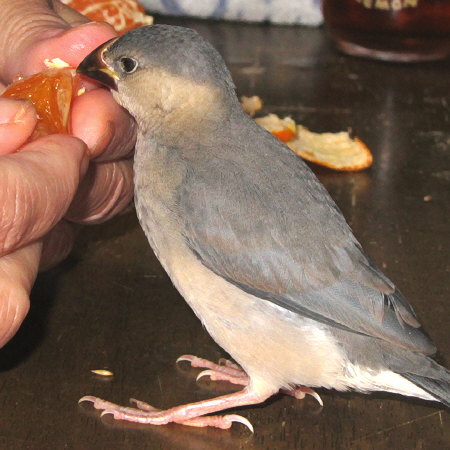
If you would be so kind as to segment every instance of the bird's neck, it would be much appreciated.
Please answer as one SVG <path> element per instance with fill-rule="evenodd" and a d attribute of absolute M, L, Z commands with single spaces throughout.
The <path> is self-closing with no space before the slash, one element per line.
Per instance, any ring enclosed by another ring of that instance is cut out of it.
<path fill-rule="evenodd" d="M 206 144 L 212 141 L 228 126 L 232 112 L 230 109 L 215 105 L 209 105 L 212 107 L 205 110 L 202 108 L 198 110 L 178 111 L 172 114 L 161 129 L 162 134 L 161 138 L 166 142 L 168 141 L 179 146 L 187 146 L 191 144 L 199 143 Z"/>
<path fill-rule="evenodd" d="M 196 86 L 191 89 L 187 88 L 173 92 L 169 92 L 164 96 L 161 104 L 152 109 L 154 116 L 144 124 L 139 124 L 142 130 L 147 125 L 147 133 L 152 134 L 159 143 L 165 145 L 186 147 L 191 144 L 208 141 L 229 123 L 236 112 L 241 110 L 240 104 L 235 96 L 221 89 L 209 86 Z"/>

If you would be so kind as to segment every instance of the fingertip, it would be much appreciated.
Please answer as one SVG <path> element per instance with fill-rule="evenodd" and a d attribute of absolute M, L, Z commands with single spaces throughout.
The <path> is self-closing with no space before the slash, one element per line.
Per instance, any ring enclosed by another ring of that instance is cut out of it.
<path fill-rule="evenodd" d="M 129 154 L 135 145 L 136 137 L 136 126 L 135 122 L 126 110 L 117 104 L 109 91 L 99 88 L 90 91 L 74 99 L 71 111 L 71 125 L 73 134 L 84 141 L 87 145 L 92 158 L 101 161 L 109 161 L 121 158 Z M 86 113 L 95 109 L 95 115 Z"/>
<path fill-rule="evenodd" d="M 70 135 L 51 135 L 46 137 L 49 141 L 56 140 L 56 145 L 59 152 L 61 148 L 65 151 L 71 152 L 77 163 L 79 168 L 79 175 L 81 179 L 86 173 L 88 169 L 90 160 L 90 156 L 88 148 L 85 142 L 78 138 Z"/>
<path fill-rule="evenodd" d="M 117 36 L 114 28 L 106 23 L 94 22 L 89 22 L 60 32 L 56 35 L 52 37 L 38 41 L 28 49 L 25 65 L 21 72 L 27 76 L 45 69 L 44 60 L 47 59 L 61 58 L 71 66 L 75 67 L 93 50 L 105 42 Z"/>
<path fill-rule="evenodd" d="M 42 253 L 40 261 L 40 270 L 47 270 L 53 267 L 66 258 L 69 254 L 72 248 L 74 240 L 74 233 L 73 228 L 67 221 L 61 220 L 43 239 L 43 244 Z"/>
<path fill-rule="evenodd" d="M 0 291 L 0 348 L 2 348 L 17 332 L 29 311 L 30 305 L 29 294 L 23 286 L 3 284 Z"/>
<path fill-rule="evenodd" d="M 29 295 L 31 288 L 36 276 L 42 247 L 40 242 L 35 242 L 1 258 L 0 261 L 0 278 L 2 281 L 0 284 L 0 348 L 4 346 L 16 333 L 28 313 L 30 306 Z"/>
<path fill-rule="evenodd" d="M 84 224 L 94 224 L 101 223 L 109 219 L 125 208 L 131 202 L 133 195 L 133 169 L 131 160 L 123 160 L 106 163 L 91 164 L 86 176 L 82 181 L 65 218 L 73 222 Z"/>
<path fill-rule="evenodd" d="M 12 153 L 18 150 L 30 137 L 36 125 L 37 119 L 36 111 L 32 103 L 26 100 L 7 98 L 2 98 L 0 101 L 0 155 L 5 154 Z"/>

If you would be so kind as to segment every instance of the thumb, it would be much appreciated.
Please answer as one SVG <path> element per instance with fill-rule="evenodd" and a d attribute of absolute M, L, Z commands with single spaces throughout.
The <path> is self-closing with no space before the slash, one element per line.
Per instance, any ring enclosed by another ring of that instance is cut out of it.
<path fill-rule="evenodd" d="M 111 26 L 104 23 L 98 23 L 92 22 L 72 28 L 71 23 L 81 23 L 73 20 L 73 15 L 67 14 L 67 8 L 63 8 L 56 2 L 50 2 L 46 0 L 16 0 L 12 1 L 0 0 L 1 13 L 0 17 L 0 78 L 5 82 L 9 83 L 19 74 L 28 76 L 45 68 L 44 59 L 60 58 L 75 67 L 88 53 L 101 44 L 117 35 Z"/>
<path fill-rule="evenodd" d="M 0 155 L 15 152 L 26 142 L 31 135 L 35 127 L 37 119 L 36 112 L 31 102 L 24 100 L 1 98 L 0 101 Z"/>
<path fill-rule="evenodd" d="M 29 294 L 33 283 L 37 274 L 42 245 L 40 242 L 35 242 L 0 259 L 0 277 L 2 281 L 0 288 L 0 349 L 14 335 L 24 319 L 29 309 Z"/>

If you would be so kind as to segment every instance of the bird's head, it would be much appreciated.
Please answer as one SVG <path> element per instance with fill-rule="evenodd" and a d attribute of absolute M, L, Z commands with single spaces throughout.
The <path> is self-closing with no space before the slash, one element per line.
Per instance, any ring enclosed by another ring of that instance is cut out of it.
<path fill-rule="evenodd" d="M 216 119 L 221 120 L 220 116 L 226 115 L 237 103 L 233 82 L 223 60 L 216 50 L 196 32 L 186 28 L 162 25 L 139 28 L 103 44 L 86 57 L 77 68 L 78 72 L 111 88 L 115 99 L 133 115 L 141 129 L 156 132 L 160 129 L 165 133 L 172 131 L 177 134 L 177 128 L 192 127 L 199 121 L 206 125 L 208 121 Z"/>

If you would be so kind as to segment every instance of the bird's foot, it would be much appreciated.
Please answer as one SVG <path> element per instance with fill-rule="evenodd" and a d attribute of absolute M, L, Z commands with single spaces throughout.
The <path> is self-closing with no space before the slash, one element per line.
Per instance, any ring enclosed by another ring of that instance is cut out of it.
<path fill-rule="evenodd" d="M 246 390 L 212 399 L 175 407 L 165 410 L 160 410 L 142 401 L 130 399 L 136 406 L 136 408 L 122 406 L 91 396 L 86 396 L 80 399 L 79 402 L 89 401 L 93 403 L 94 408 L 98 409 L 103 411 L 101 415 L 112 414 L 115 419 L 154 425 L 163 425 L 169 423 L 176 423 L 189 426 L 198 427 L 213 427 L 223 429 L 229 429 L 234 422 L 241 423 L 249 428 L 253 433 L 253 428 L 250 422 L 245 418 L 241 416 L 233 414 L 222 416 L 205 416 L 208 414 L 231 408 L 248 405 L 261 403 L 269 397 L 271 393 L 263 395 Z"/>
<path fill-rule="evenodd" d="M 178 358 L 176 362 L 185 361 L 190 362 L 191 366 L 197 368 L 202 368 L 207 369 L 199 373 L 196 379 L 197 381 L 205 376 L 209 376 L 212 381 L 227 381 L 231 383 L 240 385 L 247 386 L 249 382 L 249 378 L 245 371 L 231 361 L 224 359 L 219 360 L 219 364 L 214 363 L 205 359 L 190 355 L 183 355 Z"/>
<path fill-rule="evenodd" d="M 208 369 L 199 373 L 196 379 L 197 381 L 205 376 L 209 376 L 212 381 L 227 381 L 231 383 L 246 386 L 249 384 L 250 379 L 244 370 L 236 364 L 231 361 L 222 358 L 219 360 L 219 364 L 214 363 L 205 359 L 190 355 L 183 355 L 178 358 L 176 362 L 185 361 L 189 361 L 192 367 Z M 303 386 L 296 386 L 290 389 L 282 389 L 281 392 L 294 397 L 297 399 L 304 399 L 306 395 L 310 395 L 316 399 L 320 406 L 323 406 L 323 402 L 319 394 L 310 388 Z"/>

